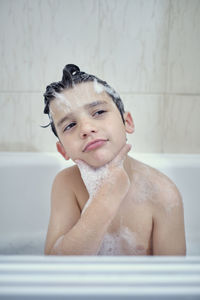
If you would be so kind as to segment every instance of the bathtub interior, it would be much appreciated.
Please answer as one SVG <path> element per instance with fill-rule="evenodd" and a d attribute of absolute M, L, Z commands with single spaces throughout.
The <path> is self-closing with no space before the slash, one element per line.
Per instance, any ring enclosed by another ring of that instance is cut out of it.
<path fill-rule="evenodd" d="M 44 244 L 48 225 L 50 210 L 50 200 L 51 186 L 54 178 L 58 171 L 73 164 L 71 161 L 66 161 L 56 153 L 1 153 L 0 158 L 0 181 L 1 191 L 0 214 L 0 255 L 16 254 L 23 255 L 42 255 L 44 250 Z M 131 153 L 131 156 L 158 169 L 172 179 L 179 189 L 183 197 L 185 218 L 186 237 L 187 245 L 187 255 L 200 255 L 200 239 L 199 201 L 200 155 L 192 155 L 142 154 Z"/>

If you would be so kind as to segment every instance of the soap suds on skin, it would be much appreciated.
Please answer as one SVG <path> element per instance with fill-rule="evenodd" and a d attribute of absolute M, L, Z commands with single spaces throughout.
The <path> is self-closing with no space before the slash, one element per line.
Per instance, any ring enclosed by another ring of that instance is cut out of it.
<path fill-rule="evenodd" d="M 94 168 L 81 161 L 77 160 L 76 162 L 79 168 L 81 175 L 81 176 L 89 194 L 89 198 L 84 207 L 82 211 L 82 215 L 91 202 L 93 198 L 97 192 L 103 180 L 105 180 L 108 176 L 108 166 L 107 164 L 99 168 Z"/>
<path fill-rule="evenodd" d="M 73 87 L 72 86 L 73 92 L 73 102 L 68 100 L 64 90 L 60 93 L 55 92 L 54 95 L 56 99 L 55 103 L 57 107 L 57 109 L 65 113 L 69 113 L 72 111 L 76 110 L 84 105 L 83 101 L 80 101 L 80 92 L 78 88 L 78 85 Z M 94 90 L 97 94 L 102 94 L 100 93 L 106 92 L 110 95 L 111 95 L 115 98 L 119 98 L 119 95 L 111 88 L 107 86 L 105 86 L 97 82 L 96 78 L 93 82 L 93 86 Z M 92 94 L 91 96 L 91 91 L 89 86 L 86 86 L 85 91 L 85 103 L 87 104 L 93 96 Z M 50 112 L 52 118 L 54 114 L 54 113 L 50 106 Z M 70 94 L 70 90 L 69 88 L 69 92 Z"/>
<path fill-rule="evenodd" d="M 119 94 L 114 90 L 111 87 L 102 85 L 103 84 L 98 83 L 96 79 L 94 81 L 94 89 L 97 94 L 101 93 L 105 91 L 106 92 L 110 95 L 111 95 L 115 98 L 120 98 Z"/>
<path fill-rule="evenodd" d="M 76 87 L 76 84 L 73 88 L 73 103 L 71 100 L 71 102 L 67 99 L 67 95 L 65 95 L 65 91 L 64 91 L 61 93 L 57 93 L 55 92 L 56 103 L 58 108 L 63 110 L 69 112 L 72 110 L 75 110 L 83 106 L 84 104 L 82 100 L 80 102 L 80 92 L 78 88 L 78 84 Z M 96 81 L 94 81 L 93 88 L 94 86 L 94 91 L 98 94 L 102 93 L 105 89 L 103 85 L 100 84 Z M 91 91 L 89 86 L 86 86 L 85 89 L 85 102 L 86 104 L 91 100 L 86 100 L 92 98 Z"/>
<path fill-rule="evenodd" d="M 137 237 L 136 233 L 133 232 L 128 229 L 129 228 L 124 226 L 120 228 L 120 230 L 116 233 L 106 233 L 102 242 L 98 255 L 126 255 L 146 255 L 146 249 L 142 246 L 138 244 Z"/>
<path fill-rule="evenodd" d="M 60 93 L 54 93 L 55 98 L 54 103 L 55 106 L 56 104 L 57 109 L 67 114 L 73 111 L 78 109 L 84 105 L 83 101 L 81 100 L 79 94 L 80 92 L 77 86 L 74 86 L 73 89 L 73 101 L 70 101 L 68 97 L 71 97 L 66 95 L 64 90 Z M 86 102 L 84 103 L 87 103 L 87 99 L 91 99 L 91 93 L 89 87 L 86 86 L 85 90 L 86 96 L 85 94 Z M 53 117 L 54 113 L 50 106 L 50 112 Z M 69 91 L 70 93 L 70 90 Z M 67 91 L 66 92 L 67 94 Z"/>
<path fill-rule="evenodd" d="M 103 85 L 97 82 L 96 78 L 94 81 L 94 89 L 97 94 L 99 94 L 103 92 L 104 90 L 105 92 L 105 89 Z"/>
<path fill-rule="evenodd" d="M 109 163 L 104 165 L 104 166 L 97 168 L 92 167 L 80 160 L 75 161 L 80 171 L 81 175 L 81 176 L 89 194 L 89 198 L 84 207 L 82 211 L 82 215 L 86 209 L 90 204 L 93 198 L 96 194 L 103 181 L 107 180 L 108 182 L 108 179 L 111 185 L 112 183 L 112 178 L 109 174 Z M 118 162 L 118 166 L 119 168 L 123 168 L 123 160 L 122 160 Z"/>
<path fill-rule="evenodd" d="M 133 167 L 132 166 L 132 170 L 134 173 L 134 178 L 135 184 L 137 187 L 136 192 L 137 190 L 137 194 L 135 195 L 134 202 L 138 203 L 142 203 L 146 201 L 151 201 L 154 203 L 163 205 L 167 213 L 170 213 L 173 208 L 179 205 L 179 204 L 178 200 L 174 197 L 175 195 L 174 191 L 175 185 L 166 178 L 165 180 L 164 178 L 164 186 L 163 188 L 162 182 L 163 181 L 159 182 L 159 174 L 154 175 L 150 172 L 150 168 L 144 164 L 142 168 L 141 169 Z M 165 200 L 162 199 L 158 196 L 163 193 L 165 194 Z M 153 176 L 157 176 L 157 179 L 156 177 L 153 181 Z M 155 172 L 159 172 L 156 169 Z"/>

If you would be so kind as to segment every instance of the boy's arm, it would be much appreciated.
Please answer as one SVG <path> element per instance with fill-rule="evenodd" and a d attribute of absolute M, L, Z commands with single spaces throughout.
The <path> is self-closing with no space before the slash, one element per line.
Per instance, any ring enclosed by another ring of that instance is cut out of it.
<path fill-rule="evenodd" d="M 159 202 L 155 210 L 154 218 L 153 237 L 153 255 L 186 255 L 186 244 L 185 240 L 184 219 L 184 215 L 182 199 L 180 194 L 175 185 L 172 184 L 170 188 L 166 191 L 162 193 L 161 199 L 159 199 Z"/>
<path fill-rule="evenodd" d="M 128 176 L 121 163 L 130 149 L 130 145 L 125 145 L 115 159 L 108 165 L 109 177 L 113 180 L 109 182 L 108 177 L 104 179 L 89 205 L 82 215 L 81 214 L 74 194 L 70 187 L 66 188 L 66 182 L 62 182 L 63 179 L 58 176 L 54 182 L 52 189 L 52 199 L 51 216 L 47 236 L 45 250 L 45 254 L 72 255 L 95 255 L 98 253 L 101 243 L 109 225 L 116 214 L 121 202 L 124 198 L 128 190 L 130 184 Z"/>

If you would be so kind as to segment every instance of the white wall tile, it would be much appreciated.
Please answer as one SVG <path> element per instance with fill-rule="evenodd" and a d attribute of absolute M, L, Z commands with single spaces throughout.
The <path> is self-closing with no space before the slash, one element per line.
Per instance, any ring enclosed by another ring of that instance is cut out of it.
<path fill-rule="evenodd" d="M 200 103 L 200 96 L 169 96 L 165 98 L 164 109 L 164 118 L 165 122 L 163 136 L 163 144 L 164 152 L 193 153 L 199 153 L 200 151 Z"/>
<path fill-rule="evenodd" d="M 1 61 L 0 84 L 0 90 L 11 91 L 9 90 L 24 91 L 38 91 L 43 90 L 46 85 L 53 81 L 57 81 L 61 79 L 62 68 L 68 63 L 74 63 L 84 66 L 91 66 L 91 70 L 97 69 L 96 64 L 97 59 L 96 54 L 96 50 L 98 46 L 98 2 L 91 0 L 84 1 L 80 0 L 73 1 L 69 0 L 65 0 L 49 1 L 45 0 L 41 1 L 37 0 L 20 0 L 14 1 L 8 0 L 0 2 L 0 55 Z"/>
<path fill-rule="evenodd" d="M 0 93 L 0 108 L 1 112 L 0 125 L 0 151 L 55 151 L 56 149 L 55 144 L 57 139 L 53 135 L 50 130 L 50 128 L 44 129 L 39 126 L 48 124 L 48 120 L 43 114 L 43 102 L 42 95 L 38 93 Z"/>
<path fill-rule="evenodd" d="M 171 3 L 170 30 L 169 37 L 169 45 L 168 78 L 168 92 L 179 93 L 200 93 L 200 0 L 172 0 Z"/>
<path fill-rule="evenodd" d="M 136 94 L 132 95 L 128 94 L 124 95 L 122 94 L 121 96 L 125 105 L 125 109 L 131 112 L 134 121 L 135 127 L 135 131 L 132 135 L 128 135 L 128 141 L 133 145 L 132 151 L 137 152 L 162 152 L 162 142 L 163 120 L 163 97 L 158 95 L 146 95 Z"/>
<path fill-rule="evenodd" d="M 164 1 L 120 0 L 34 0 L 0 0 L 0 57 L 1 61 L 0 84 L 0 103 L 1 113 L 0 150 L 19 151 L 56 151 L 55 144 L 57 140 L 49 128 L 43 130 L 39 125 L 48 123 L 48 117 L 43 115 L 43 93 L 47 84 L 61 79 L 63 66 L 68 63 L 78 64 L 82 70 L 96 75 L 105 80 L 121 94 L 128 109 L 132 112 L 136 127 L 135 133 L 128 138 L 133 145 L 133 150 L 137 152 L 191 152 L 200 153 L 199 132 L 200 60 L 200 0 L 168 0 Z"/>
<path fill-rule="evenodd" d="M 169 1 L 156 1 L 152 0 L 146 1 L 124 1 L 106 0 L 100 2 L 100 36 L 98 53 L 98 57 L 101 63 L 101 70 L 102 76 L 118 89 L 122 92 L 163 92 L 165 88 L 165 73 L 167 62 L 168 23 L 169 11 Z"/>

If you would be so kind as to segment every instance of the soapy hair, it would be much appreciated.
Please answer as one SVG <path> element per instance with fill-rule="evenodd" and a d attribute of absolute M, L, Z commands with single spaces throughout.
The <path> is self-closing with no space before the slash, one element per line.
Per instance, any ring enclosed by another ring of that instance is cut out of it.
<path fill-rule="evenodd" d="M 63 71 L 63 75 L 61 81 L 51 83 L 46 87 L 46 91 L 44 94 L 44 104 L 45 102 L 44 114 L 48 114 L 50 121 L 51 122 L 47 125 L 41 127 L 45 128 L 51 125 L 51 128 L 54 134 L 58 137 L 56 130 L 50 111 L 49 106 L 51 101 L 56 98 L 57 93 L 61 93 L 67 89 L 73 88 L 76 85 L 85 82 L 95 81 L 103 86 L 108 95 L 110 96 L 116 105 L 121 115 L 123 121 L 124 123 L 124 119 L 123 114 L 125 112 L 123 103 L 120 97 L 113 88 L 108 85 L 107 82 L 100 79 L 93 75 L 80 71 L 79 67 L 73 64 L 69 64 L 64 67 Z"/>

